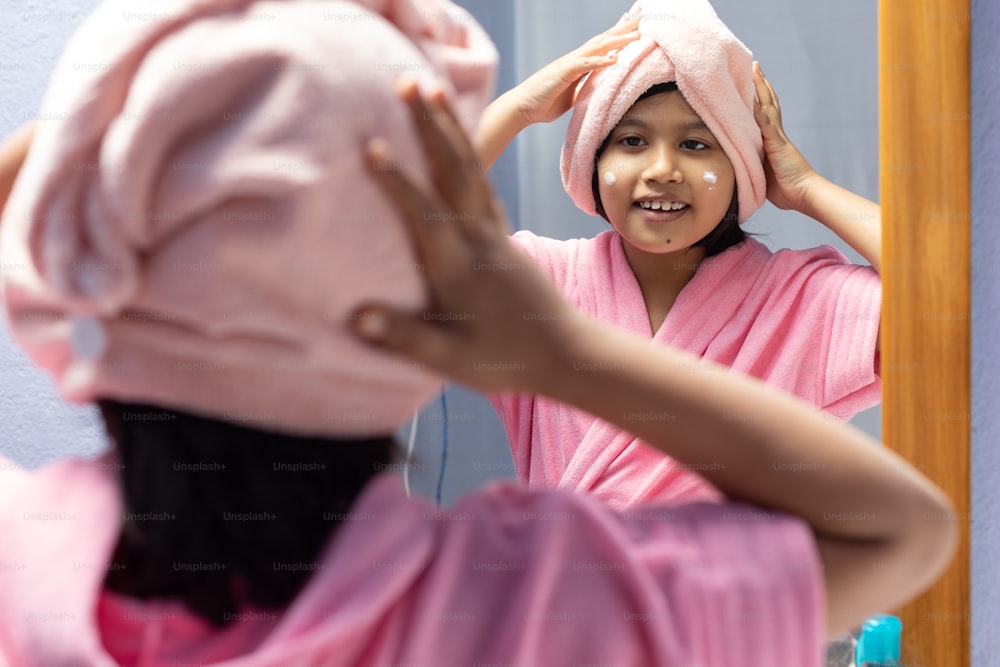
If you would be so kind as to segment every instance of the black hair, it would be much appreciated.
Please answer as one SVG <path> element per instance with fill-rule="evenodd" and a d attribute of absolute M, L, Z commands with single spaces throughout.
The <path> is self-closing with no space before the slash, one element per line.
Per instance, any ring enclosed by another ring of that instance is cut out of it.
<path fill-rule="evenodd" d="M 704 237 L 692 246 L 705 248 L 705 257 L 714 256 L 744 241 L 748 236 L 739 223 L 738 196 L 738 188 L 734 187 L 733 195 L 728 209 L 720 222 Z M 610 222 L 603 205 L 600 195 L 598 169 L 598 162 L 606 149 L 610 138 L 610 133 L 602 142 L 595 153 L 592 177 L 592 192 L 597 213 L 607 221 Z M 676 82 L 671 81 L 654 85 L 637 98 L 636 103 L 642 100 L 655 95 L 679 90 Z"/>
<path fill-rule="evenodd" d="M 348 440 L 302 437 L 264 431 L 234 423 L 151 406 L 101 400 L 98 405 L 119 456 L 124 510 L 122 529 L 105 583 L 107 589 L 141 599 L 164 598 L 179 599 L 194 613 L 219 627 L 234 619 L 244 605 L 276 610 L 287 607 L 321 564 L 316 559 L 366 483 L 395 460 L 397 449 L 392 437 Z"/>

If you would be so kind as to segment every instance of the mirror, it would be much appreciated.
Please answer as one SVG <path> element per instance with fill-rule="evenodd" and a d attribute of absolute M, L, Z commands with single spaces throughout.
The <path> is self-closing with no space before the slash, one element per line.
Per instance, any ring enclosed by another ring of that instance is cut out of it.
<path fill-rule="evenodd" d="M 720 17 L 759 59 L 780 100 L 786 132 L 818 172 L 834 182 L 872 201 L 879 201 L 878 8 L 870 3 L 839 3 L 832 0 L 791 4 L 774 0 L 712 0 Z M 513 0 L 505 4 L 484 0 L 459 0 L 485 27 L 500 49 L 499 93 L 509 89 L 540 68 L 613 24 L 632 3 L 601 0 Z M 553 123 L 533 125 L 520 134 L 490 171 L 515 227 L 558 239 L 592 237 L 610 227 L 602 220 L 579 211 L 563 190 L 559 169 L 560 152 L 570 114 Z M 484 470 L 510 476 L 513 472 L 503 430 L 487 401 L 450 388 L 446 400 L 473 417 L 461 422 L 449 421 L 456 442 L 461 434 L 471 436 L 464 442 L 483 443 L 478 449 L 449 452 L 444 479 L 444 501 L 481 482 Z M 826 227 L 795 212 L 780 211 L 768 202 L 744 227 L 770 248 L 810 248 L 829 243 L 855 263 L 867 263 Z M 418 434 L 417 452 L 424 469 L 415 471 L 418 488 L 435 489 L 442 452 L 442 407 L 433 404 L 424 414 L 426 426 Z M 854 417 L 853 423 L 877 438 L 881 438 L 881 407 L 877 406 Z"/>

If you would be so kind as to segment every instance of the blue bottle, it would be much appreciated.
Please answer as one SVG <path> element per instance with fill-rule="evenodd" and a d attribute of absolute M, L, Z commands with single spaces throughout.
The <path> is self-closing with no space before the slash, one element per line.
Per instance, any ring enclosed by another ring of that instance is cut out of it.
<path fill-rule="evenodd" d="M 870 618 L 863 623 L 857 649 L 856 662 L 858 667 L 900 667 L 900 653 L 902 624 L 899 618 L 889 615 L 878 615 Z"/>

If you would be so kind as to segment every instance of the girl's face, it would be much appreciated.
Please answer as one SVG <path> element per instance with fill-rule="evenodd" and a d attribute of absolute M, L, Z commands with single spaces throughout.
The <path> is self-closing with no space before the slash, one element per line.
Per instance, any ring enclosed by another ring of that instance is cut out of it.
<path fill-rule="evenodd" d="M 735 190 L 735 177 L 732 165 L 716 139 L 678 91 L 654 94 L 637 102 L 612 132 L 597 167 L 601 201 L 609 221 L 631 248 L 645 253 L 664 254 L 687 250 L 716 227 L 728 211 Z"/>

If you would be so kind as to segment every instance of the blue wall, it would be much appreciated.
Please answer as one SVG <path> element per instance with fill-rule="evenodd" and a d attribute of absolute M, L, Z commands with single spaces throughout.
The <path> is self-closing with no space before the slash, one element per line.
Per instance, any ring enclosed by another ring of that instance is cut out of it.
<path fill-rule="evenodd" d="M 972 13 L 972 266 L 972 473 L 972 653 L 974 667 L 985 667 L 1000 664 L 1000 571 L 997 564 L 1000 541 L 997 525 L 1000 514 L 1000 487 L 997 477 L 1000 466 L 1000 260 L 1000 231 L 998 217 L 1000 210 L 1000 42 L 996 37 L 1000 29 L 1000 5 L 994 0 L 972 0 Z"/>

